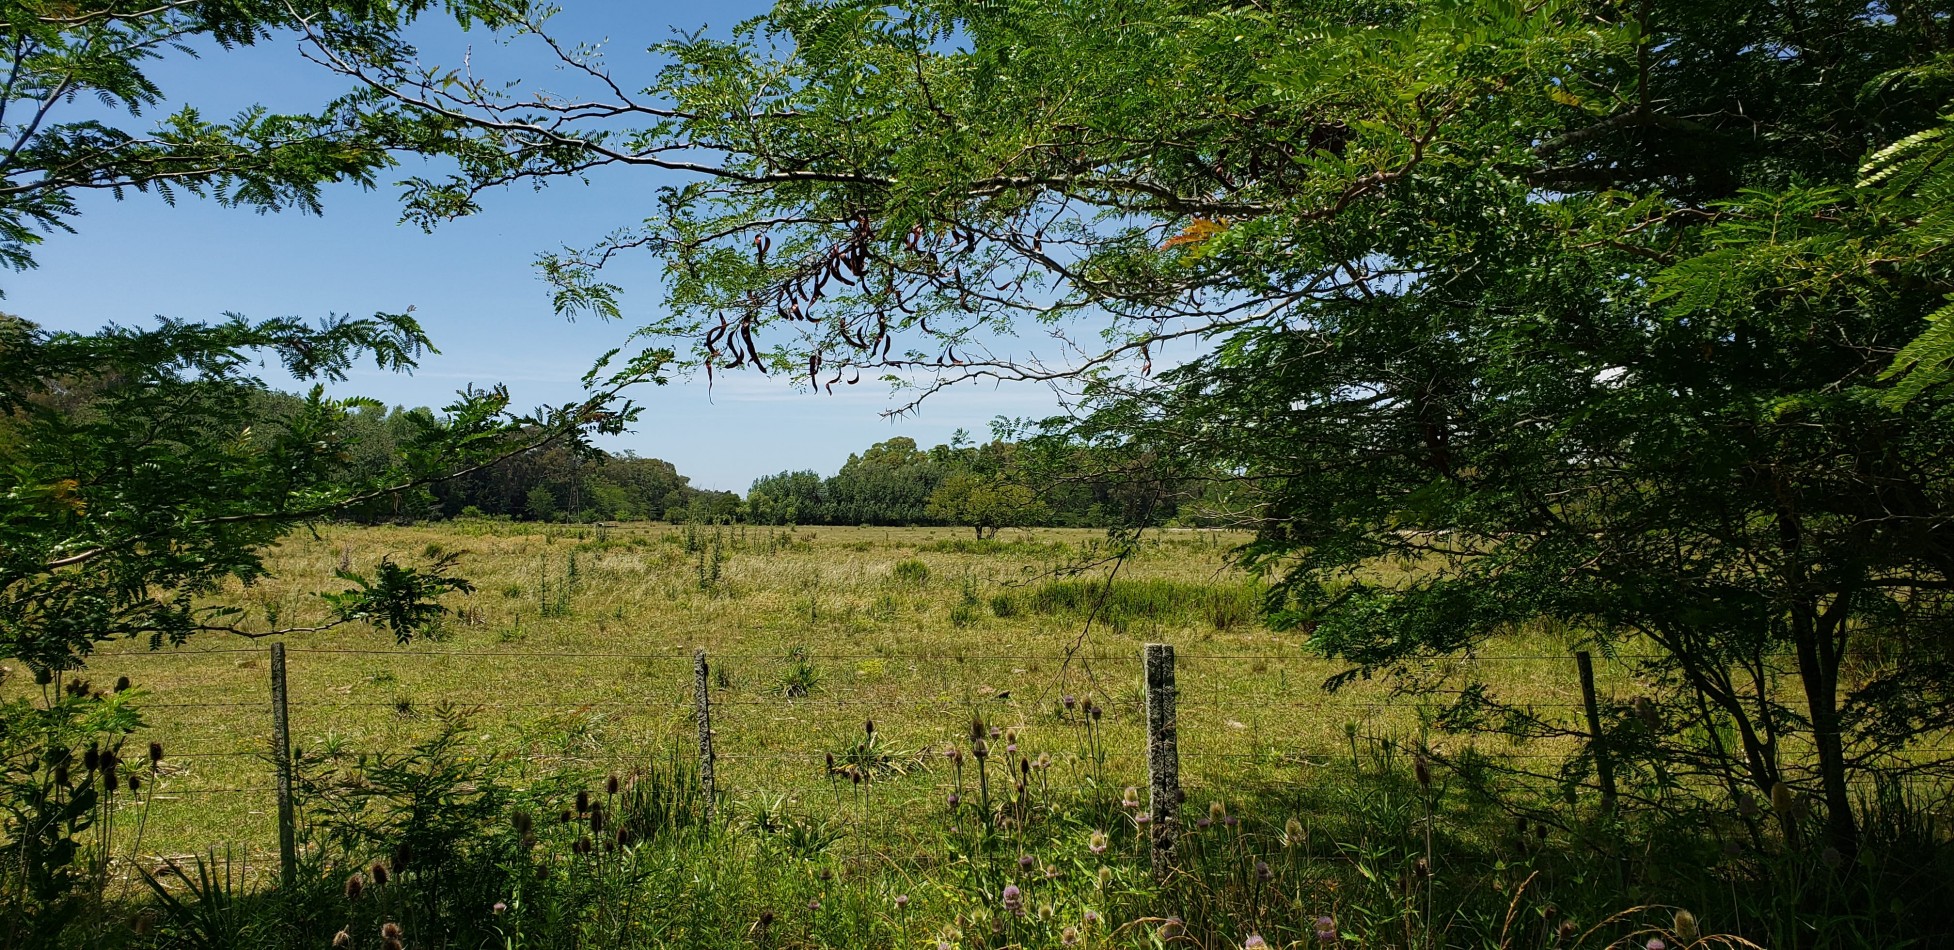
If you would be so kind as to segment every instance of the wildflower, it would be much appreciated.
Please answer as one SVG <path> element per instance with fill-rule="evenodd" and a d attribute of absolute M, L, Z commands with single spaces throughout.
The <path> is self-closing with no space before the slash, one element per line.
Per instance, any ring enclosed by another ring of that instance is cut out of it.
<path fill-rule="evenodd" d="M 1064 708 L 1068 711 L 1073 710 L 1077 704 L 1077 699 L 1072 695 L 1069 694 L 1062 696 L 1061 701 Z"/>
<path fill-rule="evenodd" d="M 1557 933 L 1560 938 L 1564 940 L 1572 937 L 1576 934 L 1577 928 L 1571 920 L 1564 920 L 1557 929 Z"/>
<path fill-rule="evenodd" d="M 1698 938 L 1700 930 L 1697 920 L 1692 913 L 1686 910 L 1675 911 L 1672 929 L 1675 935 L 1680 941 L 1693 942 Z"/>
<path fill-rule="evenodd" d="M 952 944 L 947 940 L 939 940 L 937 944 L 937 950 L 953 950 Z"/>
<path fill-rule="evenodd" d="M 1027 854 L 1022 854 L 1018 860 L 1021 870 L 1028 871 L 1032 869 L 1035 863 L 1034 859 Z"/>
<path fill-rule="evenodd" d="M 333 950 L 348 950 L 352 944 L 352 939 L 347 931 L 343 929 L 335 934 L 332 943 Z"/>
<path fill-rule="evenodd" d="M 1843 854 L 1835 847 L 1828 846 L 1820 855 L 1821 862 L 1829 869 L 1836 870 L 1843 864 Z"/>
<path fill-rule="evenodd" d="M 1103 710 L 1101 707 L 1095 706 L 1089 711 L 1092 720 L 1097 721 L 1101 718 Z"/>
<path fill-rule="evenodd" d="M 512 826 L 519 835 L 527 836 L 533 830 L 533 820 L 530 814 L 525 811 L 517 811 L 512 818 Z"/>
<path fill-rule="evenodd" d="M 1051 864 L 1047 864 L 1044 870 L 1044 877 L 1048 880 L 1054 880 L 1058 878 L 1059 872 L 1055 865 Z"/>
<path fill-rule="evenodd" d="M 1736 801 L 1737 809 L 1740 815 L 1747 818 L 1754 817 L 1759 814 L 1760 810 L 1756 800 L 1753 796 L 1745 793 L 1739 793 Z"/>
<path fill-rule="evenodd" d="M 1021 889 L 1015 885 L 1007 885 L 1002 892 L 1002 903 L 1005 909 L 1018 916 L 1023 916 L 1023 898 Z"/>
<path fill-rule="evenodd" d="M 402 950 L 404 943 L 401 929 L 396 923 L 388 922 L 382 927 L 381 934 L 383 942 L 382 946 L 383 950 Z"/>
<path fill-rule="evenodd" d="M 581 790 L 576 794 L 575 801 L 575 811 L 580 815 L 589 811 L 590 803 L 590 797 L 587 791 Z"/>
<path fill-rule="evenodd" d="M 1098 873 L 1098 885 L 1103 890 L 1109 888 L 1113 881 L 1113 875 L 1112 870 L 1108 867 L 1102 867 Z"/>
<path fill-rule="evenodd" d="M 1254 867 L 1255 874 L 1258 880 L 1265 883 L 1273 879 L 1273 872 L 1269 864 L 1265 861 L 1261 860 L 1256 860 Z"/>
<path fill-rule="evenodd" d="M 156 921 L 156 917 L 153 911 L 146 909 L 137 914 L 134 919 L 132 925 L 134 932 L 140 936 L 147 936 L 153 931 Z"/>
<path fill-rule="evenodd" d="M 1204 831 L 1212 826 L 1212 822 L 1209 818 L 1205 818 L 1196 819 L 1195 825 L 1196 831 Z"/>
<path fill-rule="evenodd" d="M 130 678 L 125 675 L 118 677 L 114 685 L 114 692 L 119 693 L 130 689 L 132 684 Z"/>
<path fill-rule="evenodd" d="M 1101 919 L 1099 914 L 1095 911 L 1091 909 L 1086 909 L 1082 914 L 1081 920 L 1083 925 L 1088 926 L 1092 926 L 1098 924 Z"/>
<path fill-rule="evenodd" d="M 1163 941 L 1171 941 L 1181 936 L 1184 932 L 1185 925 L 1183 920 L 1177 916 L 1170 916 L 1161 925 L 1159 935 Z"/>
<path fill-rule="evenodd" d="M 1132 818 L 1136 825 L 1144 825 L 1149 824 L 1152 820 L 1151 815 L 1142 813 Z"/>
<path fill-rule="evenodd" d="M 1244 950 L 1266 950 L 1267 945 L 1264 939 L 1258 934 L 1250 934 L 1244 941 L 1243 946 Z"/>
<path fill-rule="evenodd" d="M 128 788 L 131 793 L 136 793 L 140 791 L 141 783 L 140 775 L 131 774 L 127 776 L 127 782 Z"/>
<path fill-rule="evenodd" d="M 1413 873 L 1415 877 L 1422 879 L 1430 876 L 1430 867 L 1427 858 L 1423 856 L 1420 856 L 1414 860 Z"/>
<path fill-rule="evenodd" d="M 875 730 L 875 725 L 872 718 L 865 721 L 865 733 L 870 736 L 872 736 Z"/>
<path fill-rule="evenodd" d="M 502 901 L 497 901 L 492 906 L 491 910 L 494 915 L 499 916 L 507 912 L 508 908 L 506 903 Z"/>
<path fill-rule="evenodd" d="M 1789 818 L 1795 807 L 1794 793 L 1790 787 L 1783 782 L 1776 782 L 1770 790 L 1772 809 L 1782 818 Z"/>
<path fill-rule="evenodd" d="M 1658 937 L 1651 937 L 1645 945 L 1646 950 L 1666 950 L 1667 946 L 1666 942 Z"/>
<path fill-rule="evenodd" d="M 344 884 L 344 894 L 347 900 L 356 900 L 362 895 L 364 888 L 364 881 L 361 875 L 356 872 Z"/>
<path fill-rule="evenodd" d="M 606 787 L 606 793 L 613 796 L 617 794 L 619 790 L 619 780 L 617 776 L 612 775 L 607 778 Z"/>
<path fill-rule="evenodd" d="M 1298 819 L 1291 817 L 1286 821 L 1283 837 L 1284 846 L 1292 848 L 1299 847 L 1306 841 L 1306 832 Z"/>
<path fill-rule="evenodd" d="M 1132 786 L 1127 786 L 1123 794 L 1121 806 L 1131 809 L 1136 809 L 1142 806 L 1137 789 Z"/>
<path fill-rule="evenodd" d="M 1414 776 L 1421 788 L 1429 789 L 1432 779 L 1429 764 L 1424 755 L 1420 753 L 1413 758 Z"/>
<path fill-rule="evenodd" d="M 1104 853 L 1109 848 L 1109 838 L 1104 831 L 1094 831 L 1091 835 L 1089 841 L 1089 850 L 1095 855 Z"/>
<path fill-rule="evenodd" d="M 1076 927 L 1066 926 L 1061 933 L 1061 944 L 1068 947 L 1077 945 L 1079 938 L 1078 931 Z"/>
<path fill-rule="evenodd" d="M 811 899 L 808 904 L 808 910 L 811 912 L 818 912 L 821 908 L 821 902 L 817 899 Z"/>
<path fill-rule="evenodd" d="M 1051 920 L 1055 915 L 1056 910 L 1054 905 L 1049 902 L 1047 902 L 1040 905 L 1038 909 L 1038 915 L 1041 920 Z"/>
<path fill-rule="evenodd" d="M 1315 933 L 1319 942 L 1329 943 L 1335 941 L 1338 935 L 1334 919 L 1328 915 L 1318 917 L 1315 921 Z"/>
<path fill-rule="evenodd" d="M 981 762 L 987 758 L 989 753 L 988 746 L 984 740 L 978 739 L 973 744 L 972 755 Z"/>
<path fill-rule="evenodd" d="M 1211 821 L 1220 821 L 1226 814 L 1225 805 L 1218 800 L 1211 803 L 1209 810 L 1209 817 Z"/>
<path fill-rule="evenodd" d="M 374 883 L 377 886 L 384 885 L 388 882 L 389 872 L 387 866 L 379 862 L 375 862 L 370 869 L 370 873 Z"/>
<path fill-rule="evenodd" d="M 959 748 L 953 746 L 946 749 L 945 756 L 951 761 L 953 765 L 960 767 L 962 762 L 963 754 Z"/>
<path fill-rule="evenodd" d="M 947 797 L 948 805 L 953 809 L 959 806 L 961 801 L 960 795 L 955 792 L 951 792 Z"/>
<path fill-rule="evenodd" d="M 149 745 L 149 756 L 152 766 L 160 762 L 164 757 L 163 745 L 158 741 L 152 741 Z"/>
<path fill-rule="evenodd" d="M 911 901 L 907 894 L 898 894 L 894 899 L 895 906 L 899 909 L 905 909 Z"/>
<path fill-rule="evenodd" d="M 1239 823 L 1239 817 L 1232 815 L 1225 815 L 1222 820 L 1223 825 L 1230 828 L 1236 827 Z"/>

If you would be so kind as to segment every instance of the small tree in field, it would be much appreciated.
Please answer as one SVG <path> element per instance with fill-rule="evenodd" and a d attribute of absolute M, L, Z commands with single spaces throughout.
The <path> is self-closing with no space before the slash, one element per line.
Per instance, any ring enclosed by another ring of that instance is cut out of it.
<path fill-rule="evenodd" d="M 1045 508 L 1030 489 L 995 475 L 988 476 L 969 471 L 960 471 L 947 476 L 928 499 L 927 514 L 950 523 L 971 526 L 979 539 L 994 537 L 1000 528 L 1026 525 L 1042 517 Z"/>

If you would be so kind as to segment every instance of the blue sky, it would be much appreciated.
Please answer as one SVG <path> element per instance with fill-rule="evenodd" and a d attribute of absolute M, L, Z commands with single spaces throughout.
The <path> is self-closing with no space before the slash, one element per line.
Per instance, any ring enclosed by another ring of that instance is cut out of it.
<path fill-rule="evenodd" d="M 0 272 L 1 309 L 51 327 L 87 331 L 108 323 L 145 324 L 158 314 L 195 321 L 233 311 L 252 316 L 362 314 L 413 308 L 440 348 L 412 377 L 362 370 L 343 389 L 399 404 L 440 406 L 463 385 L 507 382 L 519 406 L 570 401 L 592 360 L 658 311 L 658 273 L 648 257 L 606 273 L 628 289 L 624 322 L 566 321 L 552 314 L 549 292 L 531 263 L 537 252 L 584 243 L 643 216 L 656 187 L 677 180 L 647 169 L 600 175 L 588 186 L 560 183 L 539 193 L 523 188 L 487 196 L 485 214 L 445 225 L 431 234 L 398 222 L 396 181 L 418 171 L 409 164 L 384 177 L 380 189 L 331 188 L 321 217 L 291 212 L 262 216 L 185 198 L 173 209 L 154 195 L 84 196 L 76 235 L 53 234 L 36 253 L 40 267 L 24 273 Z M 945 441 L 960 426 L 981 435 L 993 416 L 1044 416 L 1058 406 L 1052 393 L 1034 386 L 966 386 L 931 397 L 918 416 L 887 420 L 879 414 L 892 403 L 886 388 L 867 381 L 829 396 L 798 393 L 781 380 L 744 373 L 719 376 L 710 391 L 702 378 L 635 393 L 647 409 L 635 432 L 606 442 L 604 447 L 668 459 L 699 486 L 744 491 L 756 476 L 795 467 L 831 472 L 852 452 L 897 434 L 928 445 Z M 343 87 L 343 81 L 300 59 L 290 39 L 251 48 L 155 63 L 149 71 L 171 98 L 223 115 L 254 102 L 291 109 L 321 102 Z M 580 2 L 553 31 L 575 40 L 611 39 L 610 58 L 621 74 L 645 67 L 644 45 L 704 25 L 717 34 L 760 5 Z M 420 37 L 431 61 L 446 62 L 466 44 L 485 63 L 549 80 L 547 63 L 450 29 Z"/>

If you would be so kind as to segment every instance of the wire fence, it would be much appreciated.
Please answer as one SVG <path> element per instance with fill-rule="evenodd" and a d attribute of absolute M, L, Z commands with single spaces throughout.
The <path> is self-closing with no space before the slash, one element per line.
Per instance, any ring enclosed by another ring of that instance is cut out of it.
<path fill-rule="evenodd" d="M 404 756 L 457 715 L 466 721 L 471 751 L 539 774 L 627 774 L 699 749 L 697 671 L 691 650 L 590 651 L 503 647 L 460 649 L 438 645 L 425 648 L 287 647 L 285 695 L 273 695 L 270 651 L 261 646 L 114 653 L 94 657 L 93 676 L 128 675 L 146 693 L 136 702 L 146 719 L 144 735 L 167 749 L 148 793 L 147 844 L 160 853 L 188 853 L 216 844 L 268 845 L 276 837 L 280 758 L 273 738 L 274 706 L 282 701 L 290 720 L 290 753 L 306 764 Z M 1107 785 L 1147 787 L 1150 745 L 1142 653 L 1136 645 L 1065 652 L 735 650 L 708 655 L 709 746 L 718 790 L 732 800 L 782 798 L 817 805 L 834 793 L 831 756 L 849 762 L 873 721 L 881 787 L 914 807 L 929 807 L 956 787 L 944 750 L 969 744 L 974 720 L 1010 762 L 1039 763 L 1041 776 L 1091 769 Z M 1299 650 L 1195 648 L 1173 657 L 1180 783 L 1222 794 L 1247 782 L 1312 782 L 1324 767 L 1417 744 L 1446 705 L 1491 696 L 1541 723 L 1542 737 L 1517 746 L 1446 737 L 1448 754 L 1474 751 L 1521 765 L 1587 756 L 1597 711 L 1623 708 L 1641 689 L 1635 664 L 1656 657 L 1633 653 L 1593 657 L 1596 686 L 1585 691 L 1573 654 L 1484 654 L 1431 661 L 1415 693 L 1398 694 L 1390 683 L 1360 679 L 1330 693 L 1321 684 L 1339 668 Z M 1582 779 L 1609 793 L 1606 777 Z"/>

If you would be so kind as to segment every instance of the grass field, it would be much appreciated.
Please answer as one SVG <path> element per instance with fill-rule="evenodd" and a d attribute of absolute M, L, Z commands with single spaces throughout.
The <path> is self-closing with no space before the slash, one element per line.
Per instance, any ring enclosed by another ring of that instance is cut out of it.
<path fill-rule="evenodd" d="M 1354 744 L 1419 736 L 1420 707 L 1365 683 L 1328 696 L 1318 685 L 1339 667 L 1306 655 L 1296 634 L 1269 631 L 1257 619 L 1261 587 L 1224 558 L 1241 535 L 1175 530 L 1149 536 L 1120 567 L 1110 595 L 1101 586 L 1110 564 L 1072 575 L 1103 556 L 1103 533 L 1060 529 L 1013 532 L 981 544 L 957 529 L 576 527 L 477 521 L 418 527 L 328 527 L 291 539 L 270 558 L 274 579 L 224 595 L 264 624 L 304 624 L 324 614 L 313 593 L 337 588 L 335 569 L 456 552 L 476 592 L 451 598 L 455 615 L 432 641 L 396 646 L 385 632 L 356 626 L 288 638 L 293 746 L 309 757 L 403 750 L 433 729 L 443 703 L 469 711 L 481 755 L 513 755 L 538 776 L 564 770 L 625 774 L 693 744 L 692 649 L 703 646 L 711 657 L 720 785 L 737 806 L 781 803 L 818 812 L 838 806 L 823 756 L 849 748 L 872 718 L 887 767 L 881 790 L 887 815 L 936 813 L 954 779 L 937 751 L 967 732 L 973 716 L 1014 733 L 1027 753 L 1052 755 L 1059 770 L 1079 768 L 1080 735 L 1060 700 L 1070 694 L 1103 707 L 1104 783 L 1144 785 L 1140 650 L 1147 641 L 1177 646 L 1183 779 L 1196 799 L 1259 783 L 1308 783 L 1321 767 L 1350 761 Z M 139 643 L 96 656 L 87 674 L 102 683 L 127 675 L 141 691 L 149 735 L 169 751 L 140 839 L 145 856 L 189 855 L 225 844 L 263 857 L 274 853 L 267 643 L 207 635 L 184 647 L 151 652 Z M 1481 660 L 1504 694 L 1578 715 L 1574 668 L 1559 643 L 1510 643 L 1519 659 Z"/>

